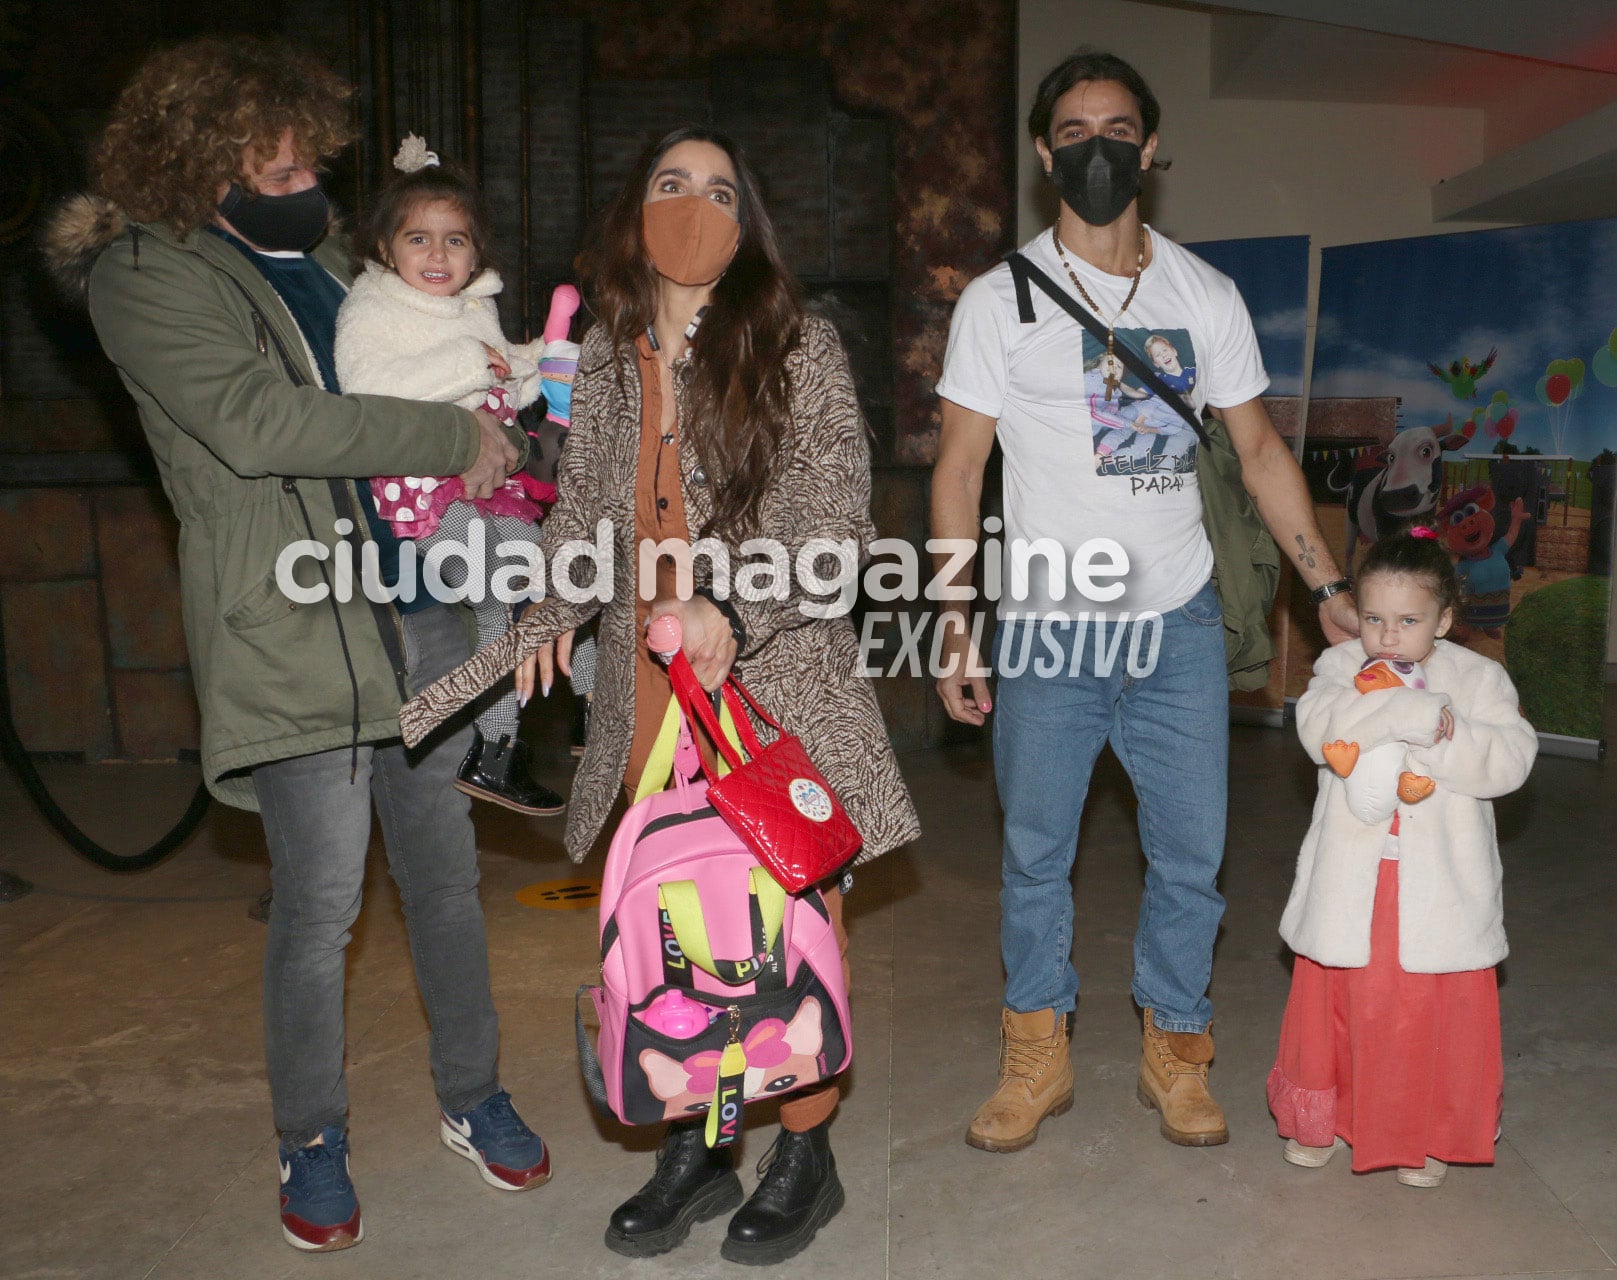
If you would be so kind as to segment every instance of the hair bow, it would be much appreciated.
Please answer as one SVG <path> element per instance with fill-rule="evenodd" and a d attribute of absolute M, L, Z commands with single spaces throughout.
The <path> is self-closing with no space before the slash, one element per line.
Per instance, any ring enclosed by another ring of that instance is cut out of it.
<path fill-rule="evenodd" d="M 440 165 L 440 158 L 436 153 L 427 149 L 425 139 L 412 133 L 405 136 L 393 160 L 393 167 L 406 174 L 414 173 L 425 167 Z"/>
<path fill-rule="evenodd" d="M 1411 537 L 1421 539 L 1438 540 L 1439 535 L 1432 528 L 1422 525 L 1416 525 L 1411 528 L 1409 532 Z"/>

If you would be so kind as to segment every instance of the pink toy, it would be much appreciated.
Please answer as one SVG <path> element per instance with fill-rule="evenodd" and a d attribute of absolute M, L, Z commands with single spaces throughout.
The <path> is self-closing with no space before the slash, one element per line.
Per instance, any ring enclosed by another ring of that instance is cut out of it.
<path fill-rule="evenodd" d="M 563 283 L 554 289 L 542 337 L 546 344 L 567 339 L 571 326 L 572 319 L 581 305 L 581 296 L 574 286 Z"/>

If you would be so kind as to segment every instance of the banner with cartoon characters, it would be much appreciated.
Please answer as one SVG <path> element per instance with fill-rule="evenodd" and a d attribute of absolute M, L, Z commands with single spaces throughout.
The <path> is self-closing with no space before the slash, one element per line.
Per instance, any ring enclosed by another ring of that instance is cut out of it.
<path fill-rule="evenodd" d="M 1295 444 L 1303 422 L 1310 240 L 1306 235 L 1203 242 L 1185 246 L 1234 280 L 1250 312 L 1270 384 L 1262 399 L 1282 437 Z M 1291 620 L 1294 610 L 1308 611 L 1306 595 L 1298 591 L 1295 577 L 1287 567 L 1283 572 L 1270 622 L 1277 653 L 1266 689 L 1231 695 L 1234 707 L 1264 711 L 1264 721 L 1279 724 L 1286 693 L 1287 647 L 1294 630 Z"/>
<path fill-rule="evenodd" d="M 1462 613 L 1450 637 L 1505 663 L 1538 732 L 1592 745 L 1604 736 L 1602 720 L 1617 447 L 1617 219 L 1406 239 L 1324 249 L 1315 351 L 1303 459 L 1325 535 L 1349 572 L 1355 556 L 1375 537 L 1416 522 L 1436 529 L 1455 561 L 1463 589 Z M 1319 639 L 1293 629 L 1286 692 L 1294 697 L 1306 686 Z"/>

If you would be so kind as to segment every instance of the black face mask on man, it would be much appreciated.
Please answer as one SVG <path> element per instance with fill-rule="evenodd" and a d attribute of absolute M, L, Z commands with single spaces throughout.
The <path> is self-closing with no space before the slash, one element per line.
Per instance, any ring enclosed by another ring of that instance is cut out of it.
<path fill-rule="evenodd" d="M 1107 226 L 1118 219 L 1138 193 L 1140 184 L 1142 148 L 1136 143 L 1096 135 L 1053 150 L 1050 177 L 1065 202 L 1082 221 L 1092 226 Z"/>
<path fill-rule="evenodd" d="M 330 218 L 330 204 L 319 183 L 303 191 L 284 196 L 250 195 L 234 181 L 217 207 L 220 215 L 245 239 L 259 248 L 274 252 L 305 251 L 314 245 L 326 231 Z"/>

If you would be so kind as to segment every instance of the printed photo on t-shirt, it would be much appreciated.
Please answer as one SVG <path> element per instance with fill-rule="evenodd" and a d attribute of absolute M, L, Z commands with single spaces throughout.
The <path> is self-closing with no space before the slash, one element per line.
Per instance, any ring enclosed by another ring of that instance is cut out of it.
<path fill-rule="evenodd" d="M 1197 434 L 1177 411 L 1129 372 L 1116 354 L 1109 355 L 1101 341 L 1084 333 L 1085 390 L 1091 417 L 1096 473 L 1102 476 L 1181 476 L 1196 471 Z M 1115 344 L 1127 344 L 1151 364 L 1167 387 L 1188 401 L 1197 381 L 1197 357 L 1188 331 L 1181 329 L 1118 329 L 1114 334 Z"/>

